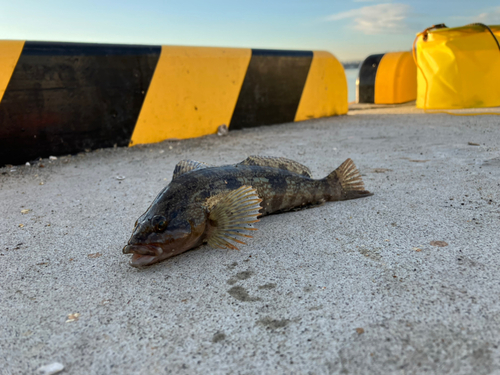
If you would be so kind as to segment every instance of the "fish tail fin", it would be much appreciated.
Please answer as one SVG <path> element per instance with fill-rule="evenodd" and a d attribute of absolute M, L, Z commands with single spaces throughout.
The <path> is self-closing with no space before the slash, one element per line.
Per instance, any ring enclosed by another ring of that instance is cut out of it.
<path fill-rule="evenodd" d="M 351 159 L 348 159 L 343 163 L 334 171 L 327 176 L 327 180 L 330 186 L 336 194 L 332 194 L 338 199 L 334 200 L 344 200 L 360 198 L 374 195 L 365 189 L 360 173 L 354 163 Z"/>

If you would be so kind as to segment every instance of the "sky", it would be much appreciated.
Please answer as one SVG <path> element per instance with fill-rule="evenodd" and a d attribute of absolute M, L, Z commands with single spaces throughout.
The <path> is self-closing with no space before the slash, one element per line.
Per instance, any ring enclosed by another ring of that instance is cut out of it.
<path fill-rule="evenodd" d="M 203 46 L 212 46 L 329 51 L 342 61 L 362 60 L 370 54 L 410 50 L 416 33 L 434 24 L 444 23 L 451 28 L 474 22 L 500 25 L 500 1 L 486 0 L 410 0 L 381 1 L 359 0 L 331 1 L 319 0 L 255 0 L 249 1 L 227 0 L 118 0 L 0 0 L 0 39 L 106 43 Z"/>

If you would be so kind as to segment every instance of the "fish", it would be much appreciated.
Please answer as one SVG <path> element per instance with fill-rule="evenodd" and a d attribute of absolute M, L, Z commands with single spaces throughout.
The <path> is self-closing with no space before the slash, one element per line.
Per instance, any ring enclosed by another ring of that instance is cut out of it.
<path fill-rule="evenodd" d="M 321 179 L 314 179 L 308 167 L 292 160 L 281 157 L 257 156 L 250 156 L 243 161 L 235 165 L 213 166 L 199 161 L 183 160 L 176 165 L 171 182 L 161 191 L 144 214 L 139 217 L 135 224 L 132 235 L 122 251 L 125 254 L 132 254 L 130 265 L 134 267 L 149 266 L 182 253 L 206 243 L 213 248 L 238 249 L 239 244 L 245 244 L 244 239 L 252 237 L 251 233 L 257 229 L 253 226 L 262 216 L 295 210 L 322 204 L 328 201 L 338 201 L 365 197 L 374 195 L 366 190 L 360 174 L 352 160 L 348 159 L 326 177 Z"/>

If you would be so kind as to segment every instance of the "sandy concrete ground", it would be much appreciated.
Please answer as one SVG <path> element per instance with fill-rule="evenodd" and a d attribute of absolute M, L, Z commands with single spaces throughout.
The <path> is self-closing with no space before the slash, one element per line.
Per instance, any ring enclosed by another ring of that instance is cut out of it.
<path fill-rule="evenodd" d="M 412 108 L 352 110 L 351 115 L 234 132 L 225 137 L 212 136 L 179 142 L 167 142 L 143 147 L 110 149 L 0 170 L 0 374 L 28 374 L 45 364 L 61 362 L 67 374 L 338 374 L 395 373 L 483 374 L 500 373 L 500 120 L 499 116 L 455 117 L 444 115 L 425 115 Z M 214 250 L 205 246 L 143 270 L 128 266 L 128 256 L 121 253 L 136 220 L 169 179 L 177 161 L 189 158 L 219 165 L 238 162 L 251 154 L 282 156 L 307 164 L 318 178 L 327 174 L 350 156 L 361 170 L 366 186 L 376 195 L 364 199 L 332 203 L 302 211 L 266 217 L 257 224 L 256 236 L 240 251 Z M 448 246 L 438 247 L 434 241 L 444 241 Z"/>

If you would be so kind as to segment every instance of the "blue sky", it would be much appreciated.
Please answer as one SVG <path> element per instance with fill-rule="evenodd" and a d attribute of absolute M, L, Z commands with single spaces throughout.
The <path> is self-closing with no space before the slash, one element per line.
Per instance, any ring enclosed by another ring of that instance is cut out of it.
<path fill-rule="evenodd" d="M 500 24 L 500 2 L 484 0 L 473 1 L 467 0 L 444 1 L 437 0 L 391 1 L 348 0 L 344 1 L 304 0 L 254 0 L 250 1 L 224 0 L 179 0 L 175 1 L 143 0 L 78 0 L 0 0 L 0 39 L 42 40 L 109 43 L 182 45 L 325 50 L 332 52 L 341 60 L 363 59 L 369 54 L 393 51 L 409 50 L 416 33 L 433 24 L 445 22 L 450 27 L 465 25 L 472 22 L 482 22 L 488 24 Z"/>

